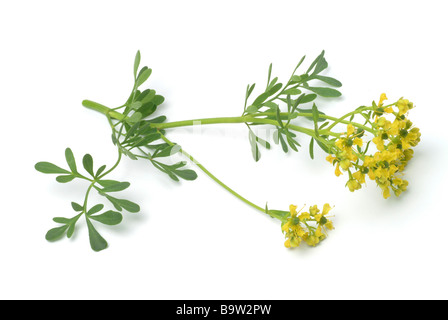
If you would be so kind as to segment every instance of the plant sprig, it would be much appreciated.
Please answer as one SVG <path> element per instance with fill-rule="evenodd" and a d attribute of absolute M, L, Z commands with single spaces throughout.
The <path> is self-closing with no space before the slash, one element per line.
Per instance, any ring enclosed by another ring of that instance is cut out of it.
<path fill-rule="evenodd" d="M 95 172 L 92 155 L 88 154 L 84 155 L 82 162 L 86 175 L 80 173 L 75 158 L 71 149 L 67 148 L 64 155 L 69 169 L 65 169 L 49 162 L 39 162 L 35 165 L 35 169 L 41 173 L 50 174 L 57 174 L 56 181 L 60 183 L 67 183 L 76 179 L 80 179 L 89 182 L 82 204 L 75 202 L 71 202 L 71 207 L 77 214 L 71 218 L 61 217 L 57 217 L 53 218 L 54 222 L 62 225 L 52 229 L 47 232 L 46 237 L 47 241 L 55 241 L 61 239 L 65 234 L 69 239 L 73 236 L 79 218 L 84 215 L 87 223 L 91 248 L 96 251 L 101 251 L 109 245 L 96 229 L 92 220 L 107 225 L 117 225 L 121 223 L 123 219 L 121 211 L 125 210 L 129 212 L 136 213 L 140 211 L 139 205 L 131 201 L 114 197 L 110 194 L 125 190 L 130 186 L 130 182 L 122 182 L 114 180 L 108 180 L 104 178 L 113 171 L 121 160 L 121 152 L 115 165 L 109 170 L 105 172 L 107 165 L 102 165 Z M 114 207 L 117 211 L 109 210 L 101 212 L 104 208 L 104 204 L 88 205 L 89 194 L 94 188 L 98 193 L 106 198 Z"/>
<path fill-rule="evenodd" d="M 141 56 L 139 50 L 134 58 L 133 78 L 134 82 L 130 95 L 124 104 L 112 109 L 87 99 L 82 102 L 83 106 L 104 113 L 111 128 L 111 138 L 118 152 L 118 159 L 108 171 L 104 165 L 94 170 L 92 155 L 86 154 L 81 161 L 86 174 L 80 173 L 72 151 L 68 147 L 65 153 L 68 170 L 47 162 L 38 162 L 35 167 L 39 172 L 57 175 L 56 180 L 60 183 L 67 183 L 76 179 L 87 181 L 88 185 L 82 203 L 72 202 L 71 206 L 75 213 L 72 218 L 57 217 L 53 219 L 59 226 L 48 231 L 46 238 L 51 242 L 65 236 L 72 237 L 80 217 L 84 215 L 89 232 L 90 245 L 94 251 L 102 251 L 108 244 L 95 228 L 94 224 L 117 225 L 123 221 L 122 211 L 139 212 L 141 208 L 132 201 L 115 197 L 115 193 L 126 190 L 131 183 L 104 179 L 118 167 L 123 156 L 136 160 L 142 159 L 151 163 L 155 168 L 175 181 L 197 179 L 197 173 L 188 167 L 186 161 L 173 161 L 172 155 L 180 154 L 189 160 L 214 181 L 236 197 L 255 209 L 280 221 L 287 240 L 284 246 L 297 247 L 302 240 L 313 246 L 326 238 L 326 231 L 333 229 L 332 222 L 325 217 L 331 208 L 326 203 L 321 212 L 316 205 L 309 208 L 308 212 L 301 212 L 292 204 L 289 211 L 268 209 L 267 205 L 259 206 L 245 198 L 220 180 L 189 154 L 178 144 L 166 138 L 166 130 L 185 126 L 230 123 L 240 123 L 248 126 L 251 151 L 255 161 L 259 161 L 261 156 L 260 147 L 271 150 L 271 144 L 257 135 L 254 126 L 271 126 L 275 128 L 273 140 L 285 153 L 291 150 L 297 152 L 301 146 L 297 138 L 300 133 L 310 137 L 308 151 L 313 160 L 315 143 L 328 155 L 326 159 L 336 166 L 335 175 L 342 175 L 341 169 L 348 172 L 349 180 L 346 185 L 352 191 L 359 189 L 367 175 L 381 187 L 385 199 L 390 195 L 390 187 L 397 196 L 406 189 L 408 183 L 398 176 L 412 157 L 413 149 L 420 140 L 420 133 L 406 117 L 413 104 L 404 98 L 384 107 L 383 102 L 386 98 L 383 93 L 378 104 L 373 102 L 371 106 L 362 106 L 338 118 L 327 115 L 318 109 L 315 101 L 318 96 L 325 98 L 336 98 L 342 95 L 336 88 L 343 86 L 339 80 L 321 74 L 328 66 L 323 50 L 303 73 L 297 73 L 305 59 L 304 55 L 284 85 L 277 77 L 272 78 L 272 63 L 269 67 L 266 89 L 251 100 L 256 84 L 247 85 L 242 116 L 186 120 L 168 122 L 165 115 L 153 116 L 166 99 L 153 89 L 141 89 L 152 73 L 151 69 L 145 66 L 140 68 Z M 91 190 L 95 190 L 107 200 L 114 210 L 106 210 L 104 204 L 89 205 L 88 201 Z M 310 127 L 300 126 L 292 122 L 300 117 L 310 121 Z M 372 141 L 379 151 L 373 156 L 367 154 Z M 345 132 L 334 131 L 338 124 L 348 125 Z M 366 144 L 362 139 L 368 135 L 374 136 Z M 384 116 L 388 114 L 396 118 L 389 121 Z M 322 83 L 316 86 L 315 81 Z"/>

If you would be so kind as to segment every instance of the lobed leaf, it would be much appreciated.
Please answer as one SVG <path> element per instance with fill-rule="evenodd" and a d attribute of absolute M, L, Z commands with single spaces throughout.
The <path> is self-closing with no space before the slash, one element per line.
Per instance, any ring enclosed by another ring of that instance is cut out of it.
<path fill-rule="evenodd" d="M 126 189 L 130 186 L 130 183 L 128 182 L 117 182 L 119 183 L 109 185 L 109 186 L 104 187 L 101 191 L 105 193 L 112 192 L 117 192 L 122 191 Z"/>
<path fill-rule="evenodd" d="M 106 225 L 116 225 L 122 222 L 123 218 L 122 214 L 118 212 L 110 210 L 106 212 L 105 212 L 100 215 L 92 216 L 90 216 L 90 218 Z"/>
<path fill-rule="evenodd" d="M 47 241 L 55 241 L 60 239 L 65 233 L 69 227 L 69 225 L 63 225 L 65 226 L 57 227 L 52 229 L 47 232 L 45 237 Z"/>
<path fill-rule="evenodd" d="M 141 56 L 140 51 L 137 51 L 134 61 L 134 79 L 138 78 L 137 77 L 138 68 L 140 64 Z"/>
<path fill-rule="evenodd" d="M 94 227 L 89 218 L 86 219 L 88 228 L 90 244 L 92 249 L 97 252 L 106 249 L 108 245 L 106 241 L 98 232 Z"/>
<path fill-rule="evenodd" d="M 66 148 L 65 153 L 66 160 L 69 167 L 73 173 L 77 173 L 77 168 L 75 159 L 72 151 L 70 148 Z"/>
<path fill-rule="evenodd" d="M 86 154 L 85 156 L 84 154 L 83 161 L 82 159 L 84 169 L 93 177 L 94 177 L 93 163 L 93 159 L 91 155 L 90 154 Z"/>
<path fill-rule="evenodd" d="M 76 178 L 75 177 L 74 175 L 63 175 L 56 177 L 56 181 L 60 183 L 66 183 L 71 181 Z"/>
<path fill-rule="evenodd" d="M 63 169 L 51 163 L 47 162 L 38 162 L 37 164 L 36 162 L 35 169 L 38 171 L 45 174 L 70 174 L 70 171 Z"/>
<path fill-rule="evenodd" d="M 307 87 L 307 89 L 323 97 L 337 97 L 341 96 L 341 94 L 338 90 L 330 88 L 322 87 Z"/>

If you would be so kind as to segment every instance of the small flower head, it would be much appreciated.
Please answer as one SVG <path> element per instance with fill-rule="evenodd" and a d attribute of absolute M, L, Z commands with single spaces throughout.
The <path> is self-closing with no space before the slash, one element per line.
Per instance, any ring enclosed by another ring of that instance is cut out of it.
<path fill-rule="evenodd" d="M 301 210 L 297 211 L 297 206 L 293 205 L 290 206 L 290 214 L 282 224 L 282 230 L 286 238 L 285 247 L 289 248 L 298 247 L 303 241 L 312 247 L 316 245 L 327 237 L 327 231 L 334 229 L 332 221 L 329 220 L 328 214 L 331 209 L 330 204 L 324 204 L 322 211 L 315 205 L 310 207 L 308 212 L 300 212 Z"/>
<path fill-rule="evenodd" d="M 365 120 L 364 126 L 354 122 L 348 124 L 346 132 L 341 133 L 339 137 L 334 139 L 334 147 L 327 158 L 335 167 L 335 176 L 341 176 L 345 170 L 349 178 L 346 185 L 351 192 L 358 190 L 366 183 L 365 177 L 375 181 L 380 188 L 384 198 L 390 197 L 392 193 L 398 196 L 407 188 L 408 182 L 402 178 L 404 169 L 413 156 L 412 148 L 418 145 L 421 135 L 420 131 L 407 117 L 410 110 L 414 108 L 413 103 L 403 98 L 390 105 L 383 105 L 387 97 L 383 92 L 380 97 L 378 104 L 373 103 L 372 107 L 360 112 Z M 377 148 L 372 153 L 372 146 Z M 372 133 L 371 141 L 367 140 Z M 365 128 L 368 124 L 371 128 Z M 367 130 L 368 134 L 363 134 Z"/>

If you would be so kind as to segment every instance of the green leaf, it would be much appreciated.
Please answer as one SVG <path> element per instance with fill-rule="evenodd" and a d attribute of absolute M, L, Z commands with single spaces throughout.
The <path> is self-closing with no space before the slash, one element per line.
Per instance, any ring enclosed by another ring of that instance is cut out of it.
<path fill-rule="evenodd" d="M 82 206 L 79 204 L 75 202 L 71 202 L 71 205 L 74 211 L 79 212 L 83 211 L 83 206 Z"/>
<path fill-rule="evenodd" d="M 138 78 L 137 77 L 137 74 L 138 68 L 140 64 L 141 56 L 140 51 L 137 51 L 134 62 L 134 79 Z"/>
<path fill-rule="evenodd" d="M 54 217 L 53 220 L 54 222 L 62 224 L 70 224 L 72 220 L 67 218 L 61 217 Z"/>
<path fill-rule="evenodd" d="M 138 76 L 136 81 L 135 86 L 137 88 L 140 86 L 148 79 L 152 72 L 152 70 L 146 67 L 144 68 L 143 68 Z"/>
<path fill-rule="evenodd" d="M 280 108 L 277 108 L 276 113 L 276 118 L 279 124 L 279 126 L 283 128 L 283 124 L 280 113 Z"/>
<path fill-rule="evenodd" d="M 177 153 L 181 150 L 181 147 L 179 145 L 175 144 L 173 145 L 166 145 L 162 148 L 155 151 L 152 157 L 153 158 L 162 157 L 166 157 L 171 156 Z"/>
<path fill-rule="evenodd" d="M 47 241 L 55 241 L 60 239 L 65 233 L 69 227 L 69 225 L 63 225 L 65 226 L 57 227 L 52 229 L 47 232 L 45 237 Z"/>
<path fill-rule="evenodd" d="M 140 112 L 137 112 L 133 113 L 130 117 L 126 119 L 126 123 L 127 122 L 131 124 L 135 123 L 141 120 L 142 118 L 142 114 Z"/>
<path fill-rule="evenodd" d="M 104 208 L 104 205 L 102 204 L 98 204 L 94 206 L 89 210 L 88 209 L 87 215 L 89 216 L 94 214 L 100 211 Z"/>
<path fill-rule="evenodd" d="M 66 183 L 71 181 L 76 178 L 75 177 L 74 175 L 61 175 L 56 177 L 56 181 L 60 183 Z"/>
<path fill-rule="evenodd" d="M 254 101 L 252 105 L 253 107 L 257 107 L 261 105 L 269 96 L 269 92 L 265 92 L 261 94 L 254 100 Z M 248 108 L 249 109 L 251 106 Z"/>
<path fill-rule="evenodd" d="M 101 191 L 105 193 L 110 192 L 117 192 L 122 191 L 126 189 L 130 186 L 130 183 L 128 182 L 118 182 L 120 183 L 110 185 L 106 187 L 104 187 Z"/>
<path fill-rule="evenodd" d="M 97 252 L 106 249 L 108 245 L 106 241 L 98 232 L 94 227 L 89 218 L 86 219 L 88 228 L 90 244 L 92 249 Z"/>
<path fill-rule="evenodd" d="M 90 154 L 86 154 L 85 156 L 84 154 L 83 161 L 82 159 L 84 168 L 92 177 L 94 177 L 93 164 L 93 159 L 91 155 Z"/>
<path fill-rule="evenodd" d="M 154 98 L 156 94 L 156 91 L 152 89 L 145 89 L 136 99 L 136 100 L 141 102 L 141 104 L 144 104 L 152 101 Z"/>
<path fill-rule="evenodd" d="M 72 222 L 69 226 L 68 230 L 67 231 L 67 237 L 70 238 L 71 238 L 75 230 L 76 222 L 75 220 L 74 222 Z"/>
<path fill-rule="evenodd" d="M 309 150 L 310 155 L 311 159 L 314 159 L 314 138 L 312 137 L 310 141 Z"/>
<path fill-rule="evenodd" d="M 156 106 L 157 106 L 163 103 L 165 99 L 164 97 L 160 95 L 156 95 L 152 101 Z"/>
<path fill-rule="evenodd" d="M 291 78 L 290 84 L 295 84 L 299 83 L 303 80 L 301 76 L 297 75 L 293 75 Z"/>
<path fill-rule="evenodd" d="M 281 89 L 282 85 L 283 84 L 279 83 L 275 85 L 267 91 L 261 94 L 256 98 L 252 104 L 253 106 L 258 107 L 269 97 L 274 94 Z"/>
<path fill-rule="evenodd" d="M 314 125 L 314 130 L 317 137 L 319 136 L 318 126 L 319 114 L 316 104 L 313 104 L 312 110 Z"/>
<path fill-rule="evenodd" d="M 313 72 L 313 75 L 316 75 L 328 67 L 328 64 L 326 60 L 323 55 L 322 55 L 321 59 L 317 62 L 315 69 Z"/>
<path fill-rule="evenodd" d="M 272 62 L 269 67 L 268 74 L 268 79 L 267 81 L 268 87 L 270 82 L 272 70 Z"/>
<path fill-rule="evenodd" d="M 300 66 L 303 62 L 305 60 L 306 56 L 304 55 L 296 66 L 293 73 L 297 72 L 296 71 Z M 295 76 L 291 77 L 294 78 L 294 77 Z"/>
<path fill-rule="evenodd" d="M 252 86 L 247 85 L 245 101 L 244 108 L 245 113 L 246 111 L 247 103 L 248 99 L 253 91 L 255 87 L 255 84 L 250 85 Z"/>
<path fill-rule="evenodd" d="M 197 177 L 197 173 L 193 170 L 188 169 L 184 170 L 175 170 L 173 171 L 176 175 L 185 180 L 190 181 L 195 180 Z"/>
<path fill-rule="evenodd" d="M 281 133 L 279 131 L 279 133 L 278 137 L 282 147 L 283 150 L 286 154 L 288 151 L 288 147 Z"/>
<path fill-rule="evenodd" d="M 257 162 L 260 160 L 261 156 L 256 139 L 256 137 L 252 130 L 249 130 L 249 141 L 251 145 L 252 154 L 255 161 Z"/>
<path fill-rule="evenodd" d="M 300 102 L 302 104 L 308 103 L 314 101 L 316 99 L 317 95 L 315 94 L 308 94 L 304 96 Z"/>
<path fill-rule="evenodd" d="M 249 113 L 254 113 L 258 111 L 258 107 L 254 105 L 250 105 L 252 106 L 247 107 L 245 111 L 245 112 L 251 114 Z"/>
<path fill-rule="evenodd" d="M 300 90 L 296 88 L 291 88 L 289 89 L 288 89 L 282 92 L 282 95 L 297 95 L 301 94 L 301 90 Z"/>
<path fill-rule="evenodd" d="M 325 51 L 322 51 L 321 54 L 320 53 L 312 63 L 308 69 L 306 73 L 306 74 L 310 74 L 309 73 L 313 68 L 314 67 L 315 67 L 318 62 L 319 64 L 319 61 L 323 58 Z"/>
<path fill-rule="evenodd" d="M 341 96 L 341 94 L 338 90 L 330 88 L 322 87 L 307 87 L 307 89 L 323 97 L 337 97 Z"/>
<path fill-rule="evenodd" d="M 95 175 L 96 178 L 100 176 L 102 172 L 106 169 L 106 165 L 104 165 L 100 167 L 97 171 Z"/>
<path fill-rule="evenodd" d="M 119 199 L 106 195 L 106 197 L 114 206 L 118 211 L 122 211 L 120 210 L 124 209 L 130 212 L 135 213 L 140 211 L 140 206 L 135 203 L 131 201 L 122 199 Z"/>
<path fill-rule="evenodd" d="M 136 147 L 145 146 L 150 143 L 159 139 L 160 139 L 160 134 L 158 133 L 153 133 L 155 134 L 150 134 L 144 137 L 140 140 L 131 146 Z"/>
<path fill-rule="evenodd" d="M 110 210 L 111 211 L 104 212 L 103 214 L 94 216 L 90 216 L 90 219 L 92 219 L 104 224 L 109 225 L 116 225 L 122 222 L 123 218 L 122 214 L 118 212 Z"/>
<path fill-rule="evenodd" d="M 286 135 L 287 141 L 289 145 L 291 148 L 292 149 L 296 152 L 298 151 L 297 146 L 296 148 L 296 144 L 298 144 L 293 138 L 288 135 Z"/>
<path fill-rule="evenodd" d="M 142 106 L 142 102 L 138 101 L 133 102 L 130 106 L 129 105 L 130 109 L 138 110 L 136 109 L 138 109 Z"/>
<path fill-rule="evenodd" d="M 166 121 L 166 116 L 160 116 L 158 117 L 146 120 L 149 123 L 162 123 Z"/>
<path fill-rule="evenodd" d="M 342 85 L 343 84 L 339 81 L 333 78 L 325 76 L 317 75 L 313 77 L 314 78 L 324 82 L 332 86 L 337 87 L 341 87 Z"/>
<path fill-rule="evenodd" d="M 70 174 L 70 171 L 63 169 L 51 163 L 47 162 L 38 162 L 37 164 L 36 162 L 35 169 L 38 171 L 45 174 Z"/>
<path fill-rule="evenodd" d="M 120 183 L 120 181 L 112 180 L 99 180 L 98 182 L 101 186 L 106 187 L 114 185 Z"/>
<path fill-rule="evenodd" d="M 75 160 L 72 150 L 69 148 L 68 147 L 65 151 L 65 155 L 67 163 L 69 167 L 73 173 L 77 173 L 76 161 Z"/>
<path fill-rule="evenodd" d="M 321 148 L 324 152 L 329 153 L 330 153 L 330 151 L 328 147 L 324 144 L 318 140 L 315 140 L 315 141 Z"/>
<path fill-rule="evenodd" d="M 269 150 L 271 146 L 270 146 L 269 142 L 268 142 L 265 140 L 255 135 L 255 138 L 258 143 L 264 147 Z"/>

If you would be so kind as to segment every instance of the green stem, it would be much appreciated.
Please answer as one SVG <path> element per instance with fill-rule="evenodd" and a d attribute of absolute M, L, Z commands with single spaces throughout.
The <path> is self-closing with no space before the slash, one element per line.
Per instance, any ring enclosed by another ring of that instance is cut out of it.
<path fill-rule="evenodd" d="M 87 213 L 87 205 L 89 194 L 91 190 L 94 186 L 96 182 L 97 181 L 93 181 L 88 188 L 86 192 L 86 193 L 83 205 L 83 212 L 86 213 Z"/>
<path fill-rule="evenodd" d="M 115 169 L 119 164 L 122 158 L 122 154 L 121 150 L 118 150 L 118 158 L 116 162 L 111 169 L 110 169 L 98 177 L 97 176 L 96 180 L 100 180 L 105 176 L 107 175 Z"/>
<path fill-rule="evenodd" d="M 356 127 L 363 129 L 369 132 L 374 133 L 374 130 L 366 126 L 359 123 L 353 122 L 347 120 L 343 120 L 343 119 L 352 114 L 346 115 L 345 114 L 342 118 L 338 118 L 326 115 L 320 114 L 319 117 L 325 119 L 335 121 L 336 123 L 351 124 Z M 312 118 L 314 114 L 310 113 L 294 113 L 292 119 L 299 117 L 307 117 Z M 267 116 L 274 116 L 277 114 L 271 113 L 263 113 L 261 114 L 255 114 L 254 117 Z M 330 132 L 325 133 L 335 136 L 337 135 L 335 133 L 331 133 L 330 129 L 336 126 L 333 124 L 324 130 L 329 131 L 330 131 Z M 281 116 L 285 115 L 286 117 L 289 113 L 280 113 Z"/>
<path fill-rule="evenodd" d="M 261 212 L 266 213 L 265 209 L 257 205 L 245 198 L 229 187 L 220 180 L 207 169 L 199 162 L 188 153 L 182 148 L 181 151 L 182 154 L 189 159 L 199 168 L 207 175 L 213 180 L 226 190 L 239 199 L 250 206 Z M 172 142 L 162 134 L 161 133 L 161 137 L 167 144 L 171 145 L 175 144 Z M 277 216 L 273 214 L 268 211 L 267 213 L 272 217 L 275 218 L 281 219 Z"/>
<path fill-rule="evenodd" d="M 232 123 L 254 123 L 278 126 L 277 120 L 261 118 L 255 115 L 244 115 L 246 116 L 232 117 L 226 117 L 208 118 L 188 120 L 179 121 L 164 123 L 151 123 L 152 128 L 163 129 L 174 128 L 197 125 L 198 124 L 202 125 Z M 355 123 L 344 120 L 344 118 L 363 111 L 368 108 L 362 108 L 364 109 L 359 109 L 347 114 L 340 118 L 337 118 L 324 115 L 320 115 L 320 117 L 334 121 L 334 123 L 328 127 L 322 130 L 319 130 L 319 135 L 328 135 L 338 137 L 341 135 L 330 131 L 337 123 L 351 123 L 356 126 L 372 133 L 372 129 L 357 123 Z M 88 100 L 84 100 L 83 105 L 88 108 L 98 111 L 109 117 L 122 121 L 126 116 L 110 109 L 100 104 Z M 320 136 L 317 136 L 315 130 L 295 125 L 288 124 L 288 128 L 292 130 L 306 134 L 320 141 L 324 142 Z M 299 116 L 310 117 L 314 116 L 310 113 L 299 113 L 292 115 L 295 117 Z M 266 116 L 270 114 L 263 114 Z"/>
<path fill-rule="evenodd" d="M 277 126 L 278 122 L 275 120 L 259 118 L 249 115 L 244 116 L 232 117 L 224 117 L 210 118 L 187 120 L 164 123 L 152 123 L 151 126 L 158 129 L 164 129 L 191 126 L 199 124 L 202 125 L 212 124 L 237 123 L 250 123 L 267 124 Z M 120 113 L 116 112 L 105 106 L 89 100 L 84 100 L 82 103 L 85 107 L 102 113 L 109 117 L 121 121 L 127 117 Z M 316 137 L 314 130 L 294 125 L 288 125 L 288 128 L 300 132 Z M 327 129 L 322 131 L 323 134 L 329 134 L 338 137 L 340 134 L 332 133 Z"/>
<path fill-rule="evenodd" d="M 333 122 L 327 129 L 328 130 L 330 130 L 339 123 L 343 123 L 348 124 L 350 123 L 354 125 L 356 124 L 355 123 L 344 120 L 344 119 L 348 117 L 362 112 L 366 110 L 372 110 L 372 108 L 370 107 L 366 107 L 364 108 L 358 109 L 348 113 L 341 117 L 332 119 L 330 120 L 334 120 L 334 124 Z M 375 131 L 369 128 L 359 124 L 355 125 L 357 126 L 363 129 L 372 133 L 375 133 Z"/>
<path fill-rule="evenodd" d="M 90 109 L 97 111 L 104 114 L 105 115 L 110 117 L 121 121 L 125 119 L 124 115 L 98 103 L 88 100 L 82 100 L 82 105 L 87 108 Z"/>

